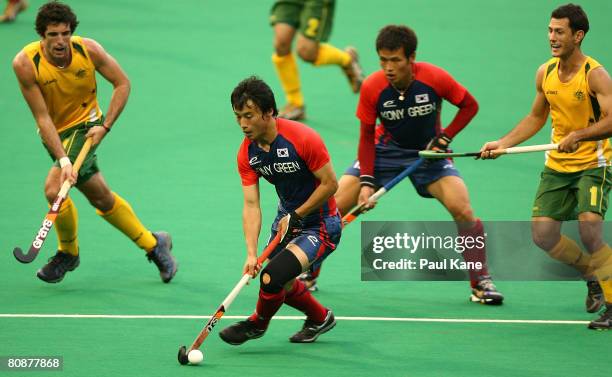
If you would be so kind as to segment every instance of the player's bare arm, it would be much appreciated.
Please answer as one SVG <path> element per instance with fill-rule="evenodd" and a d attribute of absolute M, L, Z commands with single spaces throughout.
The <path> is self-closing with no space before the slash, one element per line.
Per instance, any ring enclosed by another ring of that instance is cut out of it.
<path fill-rule="evenodd" d="M 601 113 L 601 117 L 599 121 L 589 127 L 576 131 L 572 132 L 559 142 L 559 151 L 566 152 L 574 152 L 578 147 L 578 143 L 582 141 L 592 141 L 605 139 L 612 136 L 612 119 L 609 115 L 612 111 L 612 80 L 606 70 L 602 67 L 598 67 L 589 73 L 588 80 L 591 91 L 596 97 L 600 107 Z"/>
<path fill-rule="evenodd" d="M 536 78 L 536 95 L 534 99 L 530 113 L 524 118 L 505 136 L 498 140 L 485 143 L 481 149 L 481 157 L 484 159 L 499 157 L 489 151 L 500 149 L 511 147 L 521 143 L 527 140 L 537 133 L 545 124 L 549 114 L 550 108 L 543 91 L 542 86 L 546 65 L 544 64 L 537 69 Z"/>
<path fill-rule="evenodd" d="M 258 273 L 257 258 L 257 250 L 258 238 L 261 228 L 262 214 L 261 214 L 259 184 L 253 184 L 255 185 L 243 186 L 244 205 L 243 206 L 243 228 L 247 250 L 247 256 L 244 267 L 244 272 L 250 274 L 254 277 Z"/>
<path fill-rule="evenodd" d="M 89 53 L 91 59 L 97 71 L 109 82 L 113 85 L 113 91 L 110 103 L 106 113 L 103 126 L 92 127 L 87 136 L 94 136 L 94 144 L 97 144 L 109 131 L 123 110 L 127 102 L 131 88 L 129 79 L 116 60 L 109 54 L 104 49 L 99 43 L 92 39 L 83 38 L 83 41 Z"/>
<path fill-rule="evenodd" d="M 331 161 L 313 173 L 313 174 L 320 183 L 318 187 L 313 192 L 306 202 L 296 209 L 296 213 L 302 217 L 306 216 L 323 205 L 328 199 L 334 195 L 338 187 L 338 184 L 334 170 L 333 170 Z"/>
<path fill-rule="evenodd" d="M 42 141 L 50 150 L 56 159 L 61 161 L 62 169 L 61 180 L 70 179 L 73 184 L 76 180 L 76 176 L 72 175 L 72 166 L 66 155 L 58 134 L 51 118 L 46 104 L 41 91 L 37 83 L 32 65 L 24 52 L 20 52 L 13 60 L 13 68 L 18 80 L 20 89 L 36 121 Z"/>
<path fill-rule="evenodd" d="M 307 200 L 299 207 L 294 211 L 301 219 L 322 206 L 327 200 L 334 195 L 338 188 L 338 184 L 334 170 L 330 161 L 312 174 L 320 181 L 319 186 L 315 189 Z M 279 232 L 284 233 L 288 223 L 288 216 L 279 221 Z"/>

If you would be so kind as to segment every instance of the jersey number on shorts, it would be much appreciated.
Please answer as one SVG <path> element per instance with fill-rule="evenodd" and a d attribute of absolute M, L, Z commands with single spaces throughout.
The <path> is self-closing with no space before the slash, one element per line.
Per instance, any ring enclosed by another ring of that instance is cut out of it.
<path fill-rule="evenodd" d="M 589 191 L 591 195 L 590 205 L 592 206 L 596 206 L 597 204 L 597 195 L 598 191 L 596 186 L 592 186 L 589 190 Z"/>
<path fill-rule="evenodd" d="M 315 18 L 310 18 L 308 21 L 308 26 L 305 32 L 305 35 L 309 37 L 315 37 L 317 33 L 317 31 L 319 24 L 319 20 Z"/>

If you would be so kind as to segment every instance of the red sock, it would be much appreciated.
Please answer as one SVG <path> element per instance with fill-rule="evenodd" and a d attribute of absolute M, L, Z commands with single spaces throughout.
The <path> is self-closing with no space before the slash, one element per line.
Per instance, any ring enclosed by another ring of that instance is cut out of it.
<path fill-rule="evenodd" d="M 286 293 L 284 289 L 277 293 L 267 293 L 260 289 L 259 294 L 259 298 L 257 302 L 256 311 L 249 318 L 249 320 L 253 321 L 259 329 L 267 329 L 270 321 L 284 302 Z"/>
<path fill-rule="evenodd" d="M 327 313 L 327 309 L 320 304 L 311 294 L 301 281 L 295 279 L 292 289 L 286 294 L 284 302 L 288 305 L 306 314 L 307 318 L 317 323 L 323 323 Z"/>
<path fill-rule="evenodd" d="M 488 275 L 488 271 L 486 263 L 486 246 L 476 247 L 480 244 L 476 241 L 474 247 L 467 249 L 462 253 L 463 257 L 466 262 L 481 262 L 483 267 L 479 270 L 471 270 L 469 271 L 471 286 L 473 289 L 478 282 L 478 278 L 484 275 Z M 459 235 L 465 237 L 470 237 L 477 239 L 485 240 L 484 233 L 484 228 L 480 219 L 477 219 L 475 224 L 472 228 L 466 229 L 459 229 Z"/>
<path fill-rule="evenodd" d="M 322 262 L 317 269 L 311 272 L 311 275 L 313 279 L 317 279 L 320 273 L 322 266 Z"/>

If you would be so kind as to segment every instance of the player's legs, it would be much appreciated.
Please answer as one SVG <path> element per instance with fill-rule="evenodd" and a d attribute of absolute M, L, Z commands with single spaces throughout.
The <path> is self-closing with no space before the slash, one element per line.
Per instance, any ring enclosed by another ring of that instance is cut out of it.
<path fill-rule="evenodd" d="M 269 262 L 260 274 L 260 290 L 256 310 L 247 320 L 239 322 L 220 331 L 220 337 L 229 344 L 238 345 L 248 340 L 255 339 L 261 337 L 267 329 L 272 318 L 281 306 L 285 303 L 305 313 L 307 317 L 306 322 L 302 330 L 289 339 L 293 342 L 312 342 L 321 334 L 331 329 L 335 324 L 333 313 L 320 304 L 300 281 L 295 279 L 299 274 L 308 269 L 310 265 L 321 261 L 334 250 L 340 238 L 340 220 L 338 216 L 332 218 L 327 218 L 318 226 L 311 226 L 303 230 L 302 234 L 294 239 L 283 249 L 275 250 Z M 273 226 L 273 230 L 278 222 L 279 216 Z"/>
<path fill-rule="evenodd" d="M 300 25 L 296 48 L 297 54 L 305 61 L 314 64 L 315 66 L 332 65 L 337 65 L 343 70 L 349 81 L 350 86 L 354 93 L 358 92 L 364 79 L 362 70 L 359 63 L 358 54 L 355 48 L 351 47 L 341 50 L 334 46 L 325 42 L 329 39 L 332 30 L 335 5 L 335 1 L 307 0 L 301 13 L 300 18 Z"/>
<path fill-rule="evenodd" d="M 85 195 L 88 200 L 96 209 L 98 214 L 136 243 L 139 247 L 147 252 L 152 251 L 156 245 L 156 240 L 152 233 L 144 227 L 144 226 L 136 216 L 131 207 L 125 200 L 115 193 L 112 193 L 102 174 L 98 172 L 85 182 L 77 185 L 77 188 Z"/>
<path fill-rule="evenodd" d="M 305 37 L 300 33 L 297 38 L 296 48 L 296 52 L 299 57 L 304 61 L 310 63 L 315 63 L 319 54 L 319 50 L 320 44 L 317 40 L 310 39 Z"/>
<path fill-rule="evenodd" d="M 69 196 L 63 202 L 55 222 L 55 227 L 59 242 L 57 253 L 42 267 L 37 272 L 37 277 L 46 282 L 53 283 L 61 282 L 66 273 L 77 268 L 80 262 L 77 233 L 78 225 L 78 216 L 76 207 Z M 89 127 L 85 122 L 59 134 L 64 150 L 69 159 L 74 163 L 85 141 L 85 135 Z M 45 195 L 49 203 L 53 202 L 59 191 L 62 184 L 61 180 L 61 171 L 58 160 L 50 170 L 45 181 Z M 93 147 L 83 161 L 77 180 L 77 184 L 89 178 L 91 174 L 97 172 L 95 153 L 95 147 Z M 48 150 L 50 157 L 55 160 L 53 154 Z"/>
<path fill-rule="evenodd" d="M 298 279 L 295 279 L 286 286 L 285 303 L 305 314 L 306 319 L 301 329 L 288 339 L 294 343 L 312 343 L 322 334 L 332 329 L 335 325 L 335 319 L 332 311 L 324 307 L 313 297 L 304 283 Z M 308 258 L 303 266 L 303 272 L 310 268 L 318 272 L 324 259 L 336 248 L 340 240 L 341 230 L 341 220 L 339 216 L 325 218 L 318 228 L 312 227 L 306 230 L 303 235 L 295 239 L 288 245 L 289 249 L 297 255 Z"/>
<path fill-rule="evenodd" d="M 358 176 L 354 176 L 349 174 L 345 174 L 340 177 L 338 189 L 335 195 L 336 204 L 341 215 L 342 216 L 346 215 L 351 209 L 357 205 L 357 203 L 360 191 L 360 181 Z"/>
<path fill-rule="evenodd" d="M 276 249 L 274 255 L 266 266 L 260 273 L 260 290 L 255 312 L 247 319 L 236 323 L 223 329 L 218 335 L 228 344 L 239 345 L 249 340 L 257 339 L 264 335 L 272 318 L 280 308 L 285 301 L 286 291 L 285 286 L 294 280 L 308 264 L 306 254 L 296 254 L 289 249 Z"/>
<path fill-rule="evenodd" d="M 591 254 L 600 249 L 604 246 L 603 235 L 603 219 L 600 214 L 591 212 L 583 212 L 578 215 L 578 219 L 579 221 L 578 226 L 581 241 L 587 251 Z"/>
<path fill-rule="evenodd" d="M 129 203 L 117 194 L 111 191 L 101 173 L 97 172 L 84 182 L 77 184 L 77 188 L 85 195 L 88 200 L 96 209 L 97 214 L 120 231 L 147 253 L 147 257 L 150 262 L 154 262 L 160 271 L 160 276 L 165 283 L 169 282 L 177 272 L 177 264 L 171 252 L 172 244 L 170 235 L 165 232 L 159 232 L 153 233 L 146 228 L 138 218 Z"/>
<path fill-rule="evenodd" d="M 273 257 L 260 274 L 260 290 L 255 312 L 247 319 L 225 328 L 219 334 L 222 340 L 233 345 L 239 345 L 249 340 L 256 339 L 264 335 L 272 318 L 284 303 L 300 308 L 310 318 L 319 325 L 324 324 L 328 311 L 310 293 L 296 277 L 309 266 L 308 257 L 305 252 L 295 245 L 291 244 Z"/>
<path fill-rule="evenodd" d="M 346 76 L 353 92 L 358 93 L 364 78 L 363 71 L 359 62 L 359 56 L 357 50 L 353 47 L 349 46 L 342 50 L 328 43 L 322 43 L 300 34 L 297 39 L 296 50 L 299 57 L 303 60 L 312 64 L 317 67 L 328 65 L 335 65 L 340 67 Z"/>
<path fill-rule="evenodd" d="M 296 30 L 293 26 L 287 23 L 278 23 L 274 25 L 274 46 L 275 52 L 272 57 L 273 62 L 282 87 L 285 94 L 287 104 L 281 113 L 282 117 L 290 116 L 289 118 L 295 120 L 303 119 L 303 114 L 304 101 L 301 86 L 296 58 L 291 51 L 291 46 Z M 289 108 L 293 109 L 294 114 L 289 114 Z M 301 110 L 302 114 L 298 114 L 297 110 Z"/>
<path fill-rule="evenodd" d="M 78 242 L 77 238 L 78 216 L 76 207 L 68 195 L 62 204 L 55 222 L 55 227 L 59 242 L 58 247 L 58 251 L 70 254 L 74 256 L 78 256 Z M 59 192 L 62 182 L 60 182 L 61 169 L 54 166 L 50 169 L 45 182 L 45 195 L 49 204 L 53 203 Z"/>
<path fill-rule="evenodd" d="M 305 117 L 304 108 L 304 103 L 296 57 L 292 52 L 292 43 L 300 22 L 300 14 L 303 8 L 303 4 L 291 1 L 276 1 L 271 11 L 270 21 L 274 31 L 274 53 L 272 57 L 272 61 L 274 65 L 286 98 L 286 105 L 279 113 L 280 117 L 293 120 L 300 120 Z"/>
<path fill-rule="evenodd" d="M 275 54 L 280 57 L 286 56 L 292 53 L 292 45 L 296 32 L 296 30 L 294 26 L 287 23 L 278 23 L 273 26 L 274 36 L 273 45 Z"/>
<path fill-rule="evenodd" d="M 403 154 L 405 151 L 389 145 L 376 145 L 375 168 L 374 174 L 377 186 L 382 187 L 408 166 L 417 160 L 412 156 L 404 158 Z M 355 160 L 345 171 L 339 182 L 339 186 L 335 196 L 337 206 L 342 217 L 345 216 L 352 208 L 358 204 L 358 199 L 361 187 L 359 178 L 361 173 L 359 161 Z"/>
<path fill-rule="evenodd" d="M 53 283 L 61 282 L 67 272 L 72 271 L 77 268 L 80 262 L 77 236 L 78 222 L 78 216 L 76 208 L 70 197 L 66 197 L 60 208 L 54 225 L 58 239 L 58 249 L 56 254 L 42 267 L 37 272 L 37 277 L 46 282 Z M 44 191 L 48 203 L 53 203 L 60 189 L 62 182 L 60 182 L 61 170 L 59 167 L 53 166 L 50 170 L 45 181 Z"/>
<path fill-rule="evenodd" d="M 462 179 L 457 176 L 445 176 L 426 186 L 428 192 L 444 206 L 454 219 L 460 229 L 467 229 L 473 227 L 477 220 L 474 216 L 470 203 L 468 191 Z"/>
<path fill-rule="evenodd" d="M 483 225 L 480 220 L 475 217 L 470 203 L 468 191 L 466 185 L 460 177 L 455 175 L 447 175 L 427 185 L 427 191 L 443 205 L 451 215 L 457 225 L 459 235 L 462 236 L 480 237 L 484 238 L 484 230 Z M 489 275 L 486 262 L 486 251 L 485 247 L 479 247 L 475 244 L 474 247 L 467 249 L 463 252 L 463 257 L 466 262 L 478 262 L 482 264 L 482 269 L 473 269 L 469 271 L 470 277 L 470 281 L 473 294 L 472 301 L 495 305 L 503 303 L 503 296 L 497 290 L 493 284 Z M 432 174 L 435 175 L 436 168 L 432 168 Z"/>
<path fill-rule="evenodd" d="M 579 214 L 579 231 L 582 243 L 590 254 L 589 266 L 587 266 L 588 272 L 584 274 L 586 276 L 588 291 L 586 302 L 587 312 L 597 312 L 604 304 L 612 306 L 612 250 L 608 244 L 603 241 L 602 231 L 603 225 L 603 219 L 600 214 L 591 212 L 584 212 Z M 588 328 L 599 328 L 592 325 Z"/>
<path fill-rule="evenodd" d="M 358 162 L 355 162 L 340 179 L 338 189 L 335 194 L 336 204 L 341 217 L 348 213 L 357 203 L 360 190 L 359 171 Z M 314 291 L 318 290 L 317 280 L 320 274 L 322 263 L 318 263 L 317 265 L 313 265 L 298 278 L 310 291 Z"/>
<path fill-rule="evenodd" d="M 586 249 L 591 253 L 590 272 L 595 280 L 599 282 L 605 304 L 607 309 L 600 318 L 593 321 L 588 325 L 590 329 L 608 329 L 612 327 L 612 248 L 604 242 L 602 233 L 603 219 L 607 210 L 610 188 L 612 184 L 610 177 L 612 171 L 607 167 L 588 170 L 582 173 L 577 185 L 578 189 L 577 194 L 579 227 L 581 240 Z"/>
<path fill-rule="evenodd" d="M 0 17 L 0 22 L 10 22 L 14 21 L 17 15 L 21 12 L 27 9 L 28 5 L 28 1 L 24 0 L 8 0 L 4 13 Z"/>
<path fill-rule="evenodd" d="M 360 185 L 358 164 L 356 161 L 353 166 L 348 170 L 355 171 L 354 175 L 345 172 L 339 180 L 338 189 L 334 195 L 337 207 L 341 217 L 348 213 L 357 203 L 360 190 Z M 318 291 L 317 280 L 321 271 L 322 262 L 314 266 L 312 266 L 299 277 L 299 280 L 311 291 Z"/>
<path fill-rule="evenodd" d="M 599 215 L 604 213 L 607 206 L 607 191 L 593 190 L 593 186 L 602 187 L 606 174 L 603 169 L 594 169 L 589 171 L 572 173 L 561 173 L 545 168 L 535 197 L 532 222 L 532 235 L 535 244 L 546 252 L 553 258 L 578 270 L 586 281 L 588 290 L 585 304 L 587 312 L 596 312 L 603 304 L 604 300 L 602 290 L 593 273 L 593 262 L 591 253 L 585 253 L 575 241 L 561 234 L 561 221 L 574 220 L 579 217 L 584 220 L 584 224 L 579 224 L 582 243 L 590 252 L 599 249 L 604 250 L 597 224 Z"/>

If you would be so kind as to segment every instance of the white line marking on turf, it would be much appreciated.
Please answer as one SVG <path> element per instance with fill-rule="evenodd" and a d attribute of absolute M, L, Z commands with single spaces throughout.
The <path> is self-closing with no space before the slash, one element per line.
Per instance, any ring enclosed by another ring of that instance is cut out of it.
<path fill-rule="evenodd" d="M 394 317 L 358 317 L 336 316 L 336 320 L 359 321 L 376 321 L 399 322 L 431 322 L 454 323 L 490 323 L 513 324 L 550 324 L 579 325 L 588 324 L 590 321 L 566 320 L 532 320 L 510 319 L 469 319 L 447 318 L 426 318 Z M 191 319 L 208 320 L 211 316 L 187 315 L 119 315 L 97 314 L 0 314 L 0 318 L 66 318 L 89 319 Z M 304 316 L 275 316 L 274 319 L 285 320 L 303 320 Z M 231 319 L 243 319 L 248 316 L 225 316 L 222 318 Z"/>

